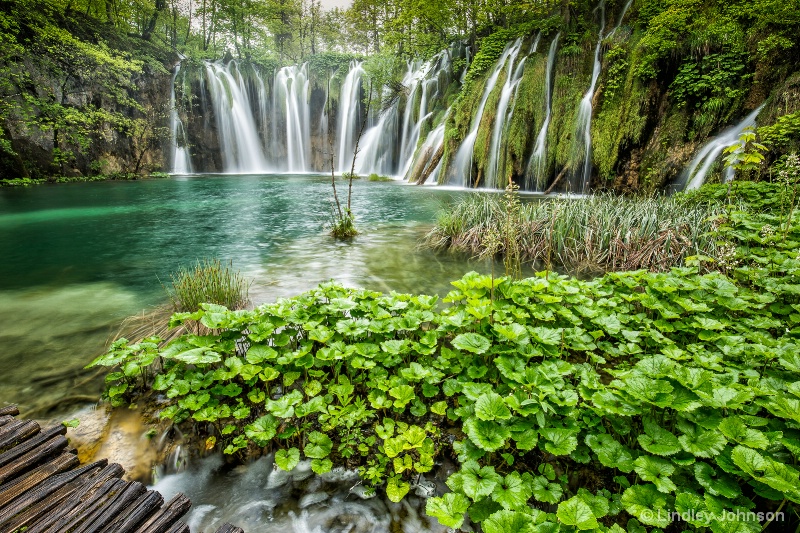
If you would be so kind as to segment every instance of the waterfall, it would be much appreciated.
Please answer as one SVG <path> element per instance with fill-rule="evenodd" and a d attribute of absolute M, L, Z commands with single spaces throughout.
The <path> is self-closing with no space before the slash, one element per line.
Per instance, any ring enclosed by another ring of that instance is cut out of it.
<path fill-rule="evenodd" d="M 507 113 L 511 99 L 522 77 L 526 58 L 522 59 L 516 69 L 513 67 L 520 48 L 518 47 L 509 57 L 506 80 L 501 90 L 500 100 L 499 100 L 490 144 L 489 159 L 486 176 L 484 183 L 487 188 L 498 188 L 499 178 L 498 173 L 501 159 L 505 162 L 501 154 L 505 155 L 505 146 L 502 142 L 506 124 L 512 113 Z M 536 53 L 541 36 L 540 33 L 533 42 L 529 54 Z"/>
<path fill-rule="evenodd" d="M 423 126 L 432 114 L 428 109 L 428 102 L 434 100 L 438 94 L 440 83 L 440 76 L 450 68 L 449 56 L 444 50 L 425 63 L 409 62 L 402 83 L 407 94 L 401 121 L 400 117 L 400 98 L 396 99 L 392 105 L 381 113 L 377 122 L 365 132 L 360 144 L 361 148 L 356 164 L 356 172 L 361 174 L 374 173 L 386 175 L 406 176 L 414 162 Z M 384 96 L 390 96 L 388 89 Z"/>
<path fill-rule="evenodd" d="M 545 82 L 546 104 L 545 117 L 535 142 L 535 146 L 527 167 L 526 176 L 526 189 L 531 190 L 531 185 L 534 185 L 533 190 L 541 190 L 546 183 L 546 164 L 547 160 L 546 145 L 547 134 L 552 115 L 553 72 L 555 61 L 555 56 L 560 35 L 560 31 L 552 41 L 549 49 L 546 68 Z M 532 177 L 534 183 L 529 183 Z"/>
<path fill-rule="evenodd" d="M 274 100 L 276 104 L 274 109 L 281 109 L 285 118 L 286 162 L 285 170 L 292 172 L 304 172 L 310 170 L 310 120 L 308 67 L 306 63 L 301 66 L 289 66 L 279 69 L 276 75 L 274 83 Z"/>
<path fill-rule="evenodd" d="M 602 43 L 604 36 L 603 31 L 605 27 L 605 0 L 601 0 L 598 8 L 601 13 L 601 21 L 598 40 L 595 50 L 592 76 L 590 87 L 584 95 L 580 103 L 574 136 L 577 143 L 573 145 L 573 157 L 579 155 L 582 142 L 583 154 L 582 159 L 574 160 L 573 163 L 578 173 L 574 173 L 571 185 L 572 192 L 585 193 L 588 187 L 591 176 L 592 163 L 591 126 L 593 107 L 592 102 L 596 85 L 601 69 L 600 55 Z"/>
<path fill-rule="evenodd" d="M 257 128 L 262 140 L 262 146 L 265 152 L 267 159 L 270 160 L 270 145 L 265 141 L 270 138 L 267 127 L 271 122 L 270 111 L 272 110 L 268 96 L 267 84 L 264 82 L 263 78 L 258 69 L 253 69 L 257 80 L 257 103 L 259 111 Z"/>
<path fill-rule="evenodd" d="M 175 85 L 180 68 L 180 64 L 177 64 L 173 77 L 169 104 L 170 106 L 170 115 L 172 154 L 172 173 L 177 174 L 187 174 L 192 172 L 192 166 L 191 159 L 187 144 L 187 137 L 183 122 L 181 120 L 177 108 Z"/>
<path fill-rule="evenodd" d="M 206 71 L 213 108 L 217 123 L 217 133 L 222 155 L 224 172 L 233 173 L 256 173 L 268 171 L 268 166 L 261 145 L 243 78 L 236 65 L 236 61 L 232 61 L 226 66 L 218 62 L 206 64 Z"/>
<path fill-rule="evenodd" d="M 748 127 L 754 126 L 757 117 L 764 105 L 763 104 L 749 114 L 739 123 L 726 129 L 706 143 L 692 160 L 688 168 L 682 175 L 680 181 L 685 184 L 685 190 L 691 190 L 699 188 L 705 181 L 708 173 L 714 163 L 726 147 L 733 145 L 738 139 L 740 134 Z M 724 179 L 727 182 L 732 180 L 734 176 L 734 169 L 729 167 L 725 170 Z"/>
<path fill-rule="evenodd" d="M 622 11 L 620 16 L 616 25 L 609 34 L 608 37 L 613 36 L 622 24 L 622 23 L 627 12 L 631 6 L 634 0 L 628 0 Z"/>
<path fill-rule="evenodd" d="M 431 178 L 434 183 L 441 166 L 441 159 L 444 142 L 445 120 L 438 124 L 427 136 L 419 149 L 415 164 L 409 168 L 405 175 L 405 179 L 412 183 L 423 184 Z"/>
<path fill-rule="evenodd" d="M 361 79 L 364 72 L 360 62 L 352 62 L 348 73 L 341 87 L 339 101 L 339 111 L 337 124 L 338 156 L 337 168 L 339 172 L 349 172 L 356 140 L 361 124 Z"/>
<path fill-rule="evenodd" d="M 521 45 L 521 39 L 518 38 L 512 46 L 507 46 L 495 65 L 493 70 L 485 85 L 482 97 L 471 122 L 471 129 L 462 142 L 455 156 L 450 172 L 451 182 L 453 174 L 457 175 L 455 184 L 463 186 L 472 184 L 472 170 L 474 146 L 486 103 L 495 86 L 507 59 L 512 53 L 516 56 Z"/>

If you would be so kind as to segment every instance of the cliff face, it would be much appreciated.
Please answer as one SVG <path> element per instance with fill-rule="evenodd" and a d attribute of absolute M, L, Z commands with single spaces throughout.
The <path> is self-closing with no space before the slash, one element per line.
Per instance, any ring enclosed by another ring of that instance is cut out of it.
<path fill-rule="evenodd" d="M 168 51 L 147 41 L 126 35 L 114 27 L 47 2 L 36 3 L 29 0 L 11 0 L 0 5 L 0 16 L 15 22 L 3 28 L 0 58 L 0 122 L 3 128 L 0 143 L 0 179 L 24 177 L 71 176 L 120 173 L 135 173 L 162 168 L 164 162 L 163 141 L 167 136 L 164 117 L 168 115 L 170 82 L 168 68 L 175 59 Z"/>

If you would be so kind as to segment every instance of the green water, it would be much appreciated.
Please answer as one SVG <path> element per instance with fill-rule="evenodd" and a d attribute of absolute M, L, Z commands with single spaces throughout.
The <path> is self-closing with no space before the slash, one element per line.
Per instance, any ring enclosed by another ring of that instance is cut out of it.
<path fill-rule="evenodd" d="M 322 176 L 244 176 L 226 175 L 125 182 L 92 183 L 0 189 L 0 403 L 19 402 L 24 411 L 40 410 L 98 394 L 99 384 L 81 369 L 102 350 L 122 318 L 165 301 L 161 282 L 168 282 L 171 272 L 200 258 L 232 259 L 236 268 L 253 281 L 250 298 L 256 303 L 294 295 L 328 279 L 378 290 L 445 294 L 450 282 L 469 270 L 488 271 L 489 265 L 448 254 L 438 254 L 418 247 L 418 240 L 431 228 L 437 210 L 460 193 L 393 182 L 354 181 L 353 208 L 361 234 L 349 243 L 332 240 L 325 231 L 331 208 L 330 180 Z"/>

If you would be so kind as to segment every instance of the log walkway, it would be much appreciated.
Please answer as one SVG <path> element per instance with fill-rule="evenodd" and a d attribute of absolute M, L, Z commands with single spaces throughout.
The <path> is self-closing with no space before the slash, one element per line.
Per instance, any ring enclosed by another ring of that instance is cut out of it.
<path fill-rule="evenodd" d="M 190 510 L 191 502 L 185 495 L 179 493 L 166 504 L 158 492 L 149 490 L 141 483 L 120 480 L 124 472 L 122 467 L 103 460 L 81 466 L 75 450 L 70 448 L 65 436 L 67 428 L 62 425 L 43 429 L 35 422 L 15 419 L 19 413 L 16 406 L 0 407 L 0 533 L 176 533 L 190 533 L 189 527 L 179 520 Z M 244 533 L 242 529 L 225 523 L 216 533 Z"/>

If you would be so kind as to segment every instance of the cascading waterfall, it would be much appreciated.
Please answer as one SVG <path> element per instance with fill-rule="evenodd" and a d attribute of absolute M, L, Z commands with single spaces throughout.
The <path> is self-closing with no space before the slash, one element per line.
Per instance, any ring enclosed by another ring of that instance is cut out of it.
<path fill-rule="evenodd" d="M 462 142 L 456 154 L 449 173 L 450 174 L 448 182 L 453 185 L 459 185 L 463 186 L 472 184 L 472 171 L 474 146 L 487 101 L 496 84 L 502 70 L 507 60 L 512 53 L 516 56 L 522 41 L 518 38 L 513 45 L 506 47 L 503 53 L 496 63 L 492 72 L 485 85 L 482 97 L 471 122 L 471 129 Z"/>
<path fill-rule="evenodd" d="M 274 109 L 281 109 L 285 120 L 286 160 L 286 170 L 290 172 L 304 172 L 310 169 L 310 120 L 308 67 L 306 63 L 301 66 L 290 66 L 281 68 L 276 75 L 274 85 Z"/>
<path fill-rule="evenodd" d="M 518 47 L 509 57 L 506 80 L 502 88 L 497 108 L 490 146 L 489 158 L 485 182 L 485 186 L 489 188 L 498 188 L 500 161 L 505 159 L 500 154 L 505 154 L 502 142 L 505 131 L 505 125 L 510 117 L 511 113 L 507 113 L 511 99 L 522 77 L 525 62 L 527 58 L 523 58 L 515 69 L 514 66 L 519 49 Z M 533 54 L 537 50 L 541 35 L 540 33 L 532 44 L 529 54 Z"/>
<path fill-rule="evenodd" d="M 743 131 L 747 128 L 755 125 L 757 117 L 764 105 L 763 104 L 749 114 L 739 123 L 726 129 L 706 143 L 692 160 L 688 168 L 682 175 L 681 180 L 685 184 L 685 190 L 697 189 L 704 184 L 707 176 L 714 163 L 726 147 L 730 146 L 736 142 Z M 734 176 L 734 169 L 730 167 L 725 170 L 723 177 L 725 182 L 731 181 Z"/>
<path fill-rule="evenodd" d="M 532 185 L 534 190 L 541 191 L 546 183 L 546 142 L 548 130 L 552 116 L 552 104 L 553 82 L 552 78 L 555 61 L 555 56 L 560 35 L 560 31 L 556 35 L 551 43 L 548 54 L 545 79 L 546 106 L 545 117 L 535 142 L 534 150 L 529 160 L 526 172 L 526 189 L 530 190 Z"/>
<path fill-rule="evenodd" d="M 170 116 L 172 152 L 172 173 L 177 174 L 188 174 L 192 172 L 192 166 L 190 154 L 187 145 L 187 138 L 184 125 L 180 118 L 177 108 L 175 85 L 180 69 L 180 64 L 178 64 L 175 69 L 172 82 L 172 86 L 169 103 L 171 116 Z"/>
<path fill-rule="evenodd" d="M 235 61 L 230 61 L 227 66 L 217 62 L 206 64 L 207 79 L 217 124 L 217 131 L 222 155 L 224 172 L 235 173 L 256 173 L 265 172 L 269 170 L 257 131 L 245 85 Z"/>
<path fill-rule="evenodd" d="M 364 71 L 360 62 L 352 62 L 350 69 L 341 87 L 339 103 L 339 113 L 337 123 L 338 155 L 337 168 L 339 172 L 349 172 L 356 140 L 361 124 L 361 81 Z"/>
<path fill-rule="evenodd" d="M 605 0 L 601 0 L 598 8 L 601 13 L 601 21 L 598 40 L 595 50 L 592 76 L 590 86 L 580 102 L 574 137 L 575 141 L 572 152 L 574 157 L 578 157 L 582 151 L 582 159 L 573 160 L 573 175 L 571 184 L 572 192 L 584 193 L 588 188 L 591 176 L 592 163 L 591 126 L 593 107 L 593 99 L 596 85 L 601 70 L 600 53 L 604 36 L 603 31 L 605 27 Z"/>
<path fill-rule="evenodd" d="M 360 142 L 360 148 L 355 167 L 355 172 L 359 174 L 374 172 L 383 175 L 393 174 L 396 168 L 393 157 L 394 149 L 397 141 L 396 137 L 398 118 L 398 112 L 397 105 L 393 105 L 379 116 L 377 123 L 365 132 Z"/>

